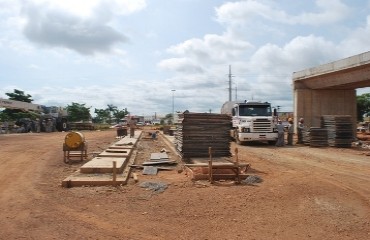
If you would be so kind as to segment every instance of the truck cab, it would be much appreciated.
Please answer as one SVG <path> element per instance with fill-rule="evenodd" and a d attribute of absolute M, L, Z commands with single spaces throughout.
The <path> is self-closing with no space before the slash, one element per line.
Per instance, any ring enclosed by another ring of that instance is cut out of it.
<path fill-rule="evenodd" d="M 240 144 L 247 142 L 260 141 L 266 141 L 271 144 L 275 144 L 277 140 L 277 134 L 275 117 L 273 116 L 273 112 L 271 108 L 271 104 L 267 102 L 251 101 L 238 102 L 234 101 L 235 102 L 226 102 L 222 108 L 221 113 L 231 115 L 232 119 L 232 128 L 230 132 L 231 137 L 234 138 L 237 143 Z"/>

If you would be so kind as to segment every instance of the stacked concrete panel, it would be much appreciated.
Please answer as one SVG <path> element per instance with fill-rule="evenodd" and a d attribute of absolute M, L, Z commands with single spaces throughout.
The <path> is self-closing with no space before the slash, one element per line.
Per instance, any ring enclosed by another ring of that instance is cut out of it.
<path fill-rule="evenodd" d="M 352 117 L 348 115 L 325 115 L 321 117 L 321 124 L 322 128 L 325 128 L 328 132 L 328 142 L 329 146 L 345 148 L 351 147 L 354 139 L 353 130 Z"/>
<path fill-rule="evenodd" d="M 184 160 L 195 157 L 209 157 L 209 147 L 212 147 L 212 157 L 227 157 L 231 156 L 230 149 L 230 139 L 231 117 L 225 114 L 197 113 L 185 113 L 175 135 L 177 149 Z"/>

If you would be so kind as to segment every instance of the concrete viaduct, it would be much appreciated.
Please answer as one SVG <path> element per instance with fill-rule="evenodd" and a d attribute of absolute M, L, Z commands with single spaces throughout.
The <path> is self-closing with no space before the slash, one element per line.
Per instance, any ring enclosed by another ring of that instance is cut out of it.
<path fill-rule="evenodd" d="M 351 115 L 353 120 L 354 132 L 356 127 L 357 119 L 356 88 L 370 87 L 370 52 L 366 52 L 361 54 L 326 64 L 293 73 L 294 103 L 294 119 L 296 127 L 299 118 L 304 117 L 306 127 L 320 127 L 320 117 L 323 115 Z"/>

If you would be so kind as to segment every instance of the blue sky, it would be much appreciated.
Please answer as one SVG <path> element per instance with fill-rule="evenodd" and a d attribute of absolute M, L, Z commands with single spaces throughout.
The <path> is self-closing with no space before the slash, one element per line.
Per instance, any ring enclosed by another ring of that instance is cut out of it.
<path fill-rule="evenodd" d="M 281 111 L 293 111 L 292 73 L 298 71 L 365 52 L 370 50 L 370 0 L 329 0 L 321 1 L 274 0 L 244 1 L 201 0 L 47 0 L 0 0 L 0 98 L 7 98 L 6 93 L 18 89 L 33 96 L 35 104 L 66 106 L 74 102 L 85 104 L 93 110 L 107 107 L 109 103 L 137 115 L 163 115 L 172 112 L 172 94 L 176 111 L 209 112 L 219 112 L 222 104 L 228 100 L 228 69 L 231 64 L 233 79 L 233 98 L 269 101 L 274 106 L 282 106 Z M 359 94 L 368 91 L 364 88 Z"/>

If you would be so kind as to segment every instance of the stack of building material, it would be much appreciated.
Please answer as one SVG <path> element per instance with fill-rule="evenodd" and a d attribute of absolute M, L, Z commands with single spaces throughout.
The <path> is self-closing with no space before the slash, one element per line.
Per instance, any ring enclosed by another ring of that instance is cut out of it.
<path fill-rule="evenodd" d="M 347 115 L 323 115 L 321 118 L 321 127 L 327 129 L 328 131 L 328 140 L 329 146 L 340 147 L 351 147 L 353 139 L 354 139 L 353 132 L 353 126 L 351 116 Z"/>
<path fill-rule="evenodd" d="M 128 165 L 132 165 L 134 162 L 136 154 L 135 147 L 141 135 L 141 131 L 135 131 L 135 136 L 132 138 L 126 136 L 113 144 L 97 156 L 94 157 L 89 161 L 80 167 L 80 169 L 62 181 L 62 186 L 67 187 L 88 186 L 86 185 L 97 186 L 111 185 L 116 186 L 120 184 L 126 184 L 129 178 L 130 168 L 127 168 Z"/>
<path fill-rule="evenodd" d="M 184 160 L 195 157 L 209 157 L 209 148 L 211 147 L 213 157 L 231 157 L 230 148 L 230 139 L 231 117 L 225 114 L 197 113 L 184 113 L 181 117 L 179 126 L 175 135 L 175 143 L 178 151 Z"/>
<path fill-rule="evenodd" d="M 327 147 L 328 145 L 328 130 L 324 128 L 311 127 L 310 130 L 310 139 L 309 143 L 310 147 Z"/>

